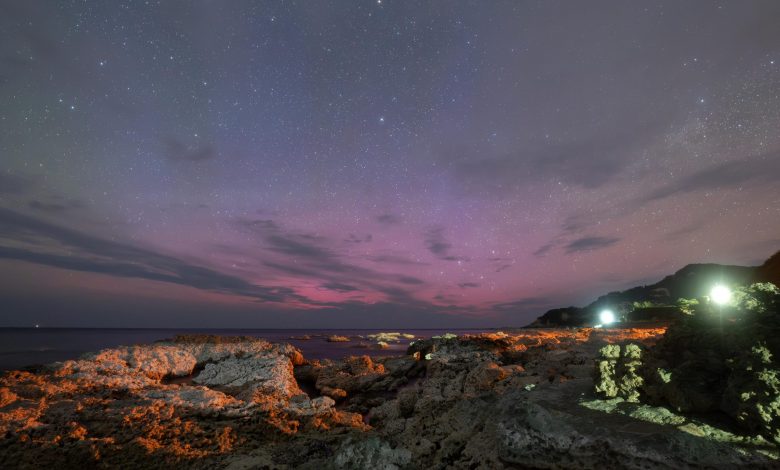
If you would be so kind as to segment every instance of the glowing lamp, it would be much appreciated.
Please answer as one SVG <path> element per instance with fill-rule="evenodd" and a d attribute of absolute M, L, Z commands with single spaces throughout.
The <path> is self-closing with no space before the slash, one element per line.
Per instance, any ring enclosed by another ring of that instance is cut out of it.
<path fill-rule="evenodd" d="M 723 285 L 717 285 L 712 288 L 710 294 L 710 298 L 715 304 L 722 305 L 728 304 L 732 298 L 732 294 L 731 289 Z"/>
<path fill-rule="evenodd" d="M 609 309 L 605 309 L 600 312 L 599 317 L 601 324 L 606 325 L 610 324 L 614 322 L 615 322 L 615 317 L 614 313 L 610 310 Z"/>

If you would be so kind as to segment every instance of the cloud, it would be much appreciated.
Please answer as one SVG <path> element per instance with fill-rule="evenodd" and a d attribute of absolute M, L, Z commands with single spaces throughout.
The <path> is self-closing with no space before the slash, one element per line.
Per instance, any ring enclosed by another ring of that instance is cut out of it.
<path fill-rule="evenodd" d="M 489 189 L 500 190 L 551 179 L 587 188 L 598 188 L 610 181 L 632 161 L 626 157 L 639 149 L 656 135 L 662 132 L 666 123 L 659 120 L 646 120 L 619 128 L 611 128 L 595 131 L 569 141 L 555 144 L 547 142 L 526 145 L 521 153 L 475 158 L 469 150 L 456 150 L 446 158 L 455 161 L 453 167 L 455 174 L 466 187 L 474 187 L 481 190 Z"/>
<path fill-rule="evenodd" d="M 321 236 L 284 230 L 277 222 L 266 220 L 258 221 L 239 219 L 235 225 L 240 229 L 254 234 L 270 253 L 283 257 L 277 260 L 264 260 L 263 265 L 284 274 L 319 280 L 326 286 L 347 285 L 356 289 L 350 291 L 377 291 L 398 297 L 399 285 L 410 286 L 420 286 L 426 283 L 422 280 L 412 276 L 382 272 L 350 262 L 349 258 L 338 251 L 340 246 L 337 240 L 332 240 Z M 411 294 L 404 290 L 410 299 Z"/>
<path fill-rule="evenodd" d="M 47 203 L 36 200 L 33 200 L 28 203 L 29 207 L 38 211 L 50 213 L 59 213 L 67 211 L 69 207 L 63 204 L 57 203 Z"/>
<path fill-rule="evenodd" d="M 52 214 L 59 214 L 74 209 L 82 208 L 83 204 L 77 200 L 73 200 L 62 203 L 60 202 L 44 202 L 37 200 L 31 200 L 28 204 L 29 207 L 37 211 Z"/>
<path fill-rule="evenodd" d="M 329 282 L 321 285 L 321 287 L 330 290 L 335 291 L 341 293 L 353 292 L 360 290 L 356 287 L 348 284 L 346 284 L 335 282 Z"/>
<path fill-rule="evenodd" d="M 462 282 L 464 283 L 459 283 L 458 285 L 461 289 L 472 288 L 477 288 L 481 285 L 480 284 L 472 282 Z"/>
<path fill-rule="evenodd" d="M 542 246 L 533 252 L 533 255 L 539 257 L 545 256 L 550 250 L 556 246 L 556 242 L 550 242 Z"/>
<path fill-rule="evenodd" d="M 375 217 L 375 220 L 381 224 L 388 225 L 396 225 L 401 223 L 401 218 L 396 215 L 389 213 L 384 213 L 386 214 L 381 214 Z"/>
<path fill-rule="evenodd" d="M 705 190 L 718 190 L 738 187 L 751 183 L 755 184 L 780 181 L 780 152 L 774 152 L 744 159 L 725 162 L 681 178 L 650 193 L 636 202 L 640 205 L 656 200 L 662 199 L 676 195 Z"/>
<path fill-rule="evenodd" d="M 23 194 L 30 190 L 35 184 L 33 179 L 7 172 L 0 172 L 0 195 L 18 195 Z"/>
<path fill-rule="evenodd" d="M 174 138 L 170 137 L 164 139 L 164 148 L 166 157 L 171 160 L 176 161 L 182 161 L 197 162 L 215 158 L 217 154 L 215 149 L 212 144 L 208 143 L 199 144 L 194 146 L 189 146 Z"/>
<path fill-rule="evenodd" d="M 620 238 L 595 236 L 588 237 L 579 238 L 568 243 L 565 247 L 566 254 L 570 254 L 588 251 L 592 251 L 606 248 L 615 244 L 620 241 Z"/>
<path fill-rule="evenodd" d="M 455 261 L 462 260 L 462 259 L 449 253 L 453 245 L 447 241 L 444 236 L 444 228 L 439 227 L 429 230 L 425 235 L 425 244 L 428 250 L 438 258 L 447 261 Z"/>
<path fill-rule="evenodd" d="M 411 276 L 401 275 L 397 278 L 398 282 L 409 285 L 421 285 L 426 283 L 422 280 L 418 278 Z"/>
<path fill-rule="evenodd" d="M 353 243 L 358 244 L 371 242 L 373 238 L 371 234 L 367 234 L 362 236 L 360 236 L 350 233 L 344 241 L 348 243 Z"/>
<path fill-rule="evenodd" d="M 401 256 L 390 254 L 385 254 L 381 255 L 374 255 L 366 257 L 366 259 L 376 263 L 383 263 L 401 265 L 408 265 L 425 266 L 430 264 L 420 261 L 414 260 Z"/>
<path fill-rule="evenodd" d="M 335 255 L 326 248 L 317 245 L 311 242 L 312 238 L 306 235 L 273 233 L 265 236 L 265 241 L 269 250 L 282 254 L 288 255 L 294 258 L 303 258 L 311 262 L 322 264 L 332 263 L 334 270 L 340 263 L 336 260 Z"/>
<path fill-rule="evenodd" d="M 135 278 L 172 283 L 205 290 L 250 297 L 265 301 L 280 302 L 291 300 L 307 303 L 313 303 L 288 287 L 268 287 L 253 284 L 239 277 L 226 274 L 151 250 L 128 244 L 108 240 L 56 225 L 10 210 L 0 208 L 0 224 L 4 229 L 0 234 L 0 242 L 9 241 L 33 246 L 18 247 L 0 246 L 0 259 L 11 259 L 77 271 L 98 273 L 118 277 Z"/>

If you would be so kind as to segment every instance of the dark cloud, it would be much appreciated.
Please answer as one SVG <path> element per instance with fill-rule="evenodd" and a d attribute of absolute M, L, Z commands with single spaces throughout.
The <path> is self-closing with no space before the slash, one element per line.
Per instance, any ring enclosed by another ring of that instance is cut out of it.
<path fill-rule="evenodd" d="M 539 257 L 545 256 L 548 252 L 556 246 L 556 242 L 551 242 L 543 245 L 533 252 L 533 255 Z"/>
<path fill-rule="evenodd" d="M 347 257 L 339 253 L 338 244 L 324 237 L 305 233 L 286 231 L 272 220 L 241 220 L 235 221 L 238 228 L 253 233 L 271 253 L 275 253 L 284 257 L 283 261 L 263 261 L 263 265 L 289 275 L 312 278 L 324 281 L 323 285 L 347 285 L 359 290 L 374 290 L 382 292 L 391 291 L 398 284 L 409 286 L 420 286 L 426 283 L 422 280 L 413 276 L 381 272 L 351 263 Z M 363 243 L 368 239 L 364 236 Z"/>
<path fill-rule="evenodd" d="M 384 255 L 375 255 L 366 257 L 366 259 L 376 263 L 383 263 L 399 265 L 403 266 L 406 265 L 413 265 L 422 266 L 429 265 L 429 263 L 414 260 L 396 255 L 386 254 Z"/>
<path fill-rule="evenodd" d="M 308 261 L 323 265 L 330 265 L 331 269 L 337 270 L 341 264 L 330 250 L 313 243 L 310 235 L 273 233 L 266 236 L 265 241 L 268 249 L 275 252 L 295 258 L 302 258 Z"/>
<path fill-rule="evenodd" d="M 638 201 L 640 205 L 648 202 L 682 194 L 699 191 L 712 190 L 712 191 L 739 187 L 744 185 L 780 182 L 780 153 L 776 152 L 738 160 L 729 161 L 681 178 L 650 193 Z"/>
<path fill-rule="evenodd" d="M 612 237 L 591 236 L 589 237 L 585 237 L 579 238 L 568 243 L 565 247 L 565 252 L 568 254 L 597 250 L 609 247 L 618 243 L 621 239 Z"/>
<path fill-rule="evenodd" d="M 29 207 L 35 210 L 43 212 L 52 213 L 61 213 L 67 211 L 69 207 L 63 204 L 57 203 L 50 203 L 42 202 L 37 200 L 33 200 L 28 203 Z"/>
<path fill-rule="evenodd" d="M 450 252 L 452 245 L 444 236 L 444 228 L 439 227 L 429 230 L 425 235 L 425 245 L 430 252 L 440 259 L 448 261 L 455 261 L 462 260 L 460 257 L 452 255 Z"/>
<path fill-rule="evenodd" d="M 530 145 L 522 152 L 509 155 L 477 158 L 469 154 L 464 155 L 462 150 L 456 150 L 454 170 L 459 179 L 469 188 L 499 190 L 519 187 L 529 183 L 552 179 L 568 184 L 591 188 L 601 187 L 619 174 L 630 161 L 626 156 L 639 149 L 654 136 L 662 132 L 665 122 L 661 121 L 632 120 L 625 126 L 618 128 L 607 128 L 595 131 L 580 138 L 561 143 Z M 454 159 L 450 155 L 447 160 Z"/>
<path fill-rule="evenodd" d="M 398 282 L 409 285 L 421 285 L 426 283 L 422 280 L 418 278 L 411 276 L 403 275 L 399 275 L 397 278 Z"/>
<path fill-rule="evenodd" d="M 171 137 L 169 137 L 163 140 L 166 158 L 175 161 L 181 161 L 198 162 L 215 158 L 218 154 L 212 144 L 208 143 L 200 143 L 196 145 L 187 145 L 181 141 Z"/>
<path fill-rule="evenodd" d="M 235 220 L 235 224 L 246 229 L 254 231 L 258 231 L 262 233 L 279 230 L 279 225 L 273 220 L 268 219 L 252 220 L 241 219 L 236 221 Z"/>
<path fill-rule="evenodd" d="M 333 282 L 329 282 L 321 285 L 321 287 L 330 290 L 335 291 L 341 293 L 345 293 L 357 291 L 360 289 L 356 287 L 348 284 Z"/>
<path fill-rule="evenodd" d="M 51 214 L 60 214 L 75 209 L 83 208 L 84 206 L 81 202 L 74 200 L 59 202 L 47 202 L 36 200 L 32 200 L 27 204 L 30 208 L 40 212 Z"/>
<path fill-rule="evenodd" d="M 396 215 L 389 213 L 385 213 L 375 217 L 375 220 L 381 224 L 388 225 L 396 225 L 401 223 L 401 218 Z"/>
<path fill-rule="evenodd" d="M 13 211 L 0 208 L 0 224 L 5 228 L 0 234 L 6 242 L 36 243 L 34 247 L 21 248 L 5 246 L 0 247 L 0 258 L 17 260 L 71 270 L 98 273 L 118 277 L 128 277 L 172 283 L 200 289 L 251 297 L 265 301 L 280 302 L 291 300 L 309 302 L 305 298 L 298 295 L 290 288 L 258 286 L 238 277 L 226 274 L 150 250 L 123 243 L 107 240 L 53 224 Z M 67 254 L 58 253 L 61 247 L 67 248 Z"/>
<path fill-rule="evenodd" d="M 459 283 L 458 285 L 461 289 L 472 288 L 476 288 L 480 287 L 480 284 L 472 282 L 462 282 L 464 283 Z"/>
<path fill-rule="evenodd" d="M 368 234 L 360 236 L 352 233 L 351 232 L 344 241 L 348 243 L 353 243 L 358 244 L 371 242 L 373 238 L 371 234 Z"/>
<path fill-rule="evenodd" d="M 0 195 L 17 195 L 26 193 L 35 186 L 35 181 L 30 178 L 6 172 L 0 172 Z"/>

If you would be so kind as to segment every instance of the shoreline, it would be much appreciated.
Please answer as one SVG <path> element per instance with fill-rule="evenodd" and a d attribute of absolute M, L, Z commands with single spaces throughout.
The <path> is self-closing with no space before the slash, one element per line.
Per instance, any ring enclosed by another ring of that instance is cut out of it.
<path fill-rule="evenodd" d="M 475 468 L 540 467 L 556 461 L 558 467 L 606 467 L 647 468 L 689 465 L 772 467 L 778 457 L 775 446 L 735 435 L 694 418 L 680 416 L 664 408 L 596 398 L 593 392 L 594 361 L 601 346 L 629 342 L 650 346 L 665 332 L 662 328 L 606 329 L 583 328 L 452 335 L 417 340 L 401 354 L 375 358 L 360 354 L 335 361 L 307 358 L 295 347 L 247 337 L 179 336 L 171 341 L 109 349 L 51 366 L 38 373 L 11 371 L 0 374 L 0 430 L 6 437 L 0 445 L 0 467 L 33 468 L 52 464 L 64 468 L 132 466 L 148 468 L 377 468 Z"/>

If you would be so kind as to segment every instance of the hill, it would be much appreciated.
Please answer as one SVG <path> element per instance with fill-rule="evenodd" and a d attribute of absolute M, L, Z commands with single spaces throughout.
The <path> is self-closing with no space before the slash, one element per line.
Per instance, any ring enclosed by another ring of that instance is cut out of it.
<path fill-rule="evenodd" d="M 730 285 L 747 284 L 753 282 L 771 282 L 780 285 L 780 251 L 771 256 L 762 266 L 753 267 L 713 264 L 691 264 L 651 285 L 639 286 L 623 291 L 609 292 L 583 308 L 573 306 L 549 310 L 526 327 L 577 327 L 596 324 L 598 314 L 602 309 L 609 308 L 627 321 L 667 321 L 680 313 L 674 305 L 678 298 L 696 298 L 706 294 L 712 285 L 719 283 Z M 634 303 L 640 303 L 640 308 L 634 308 Z"/>

